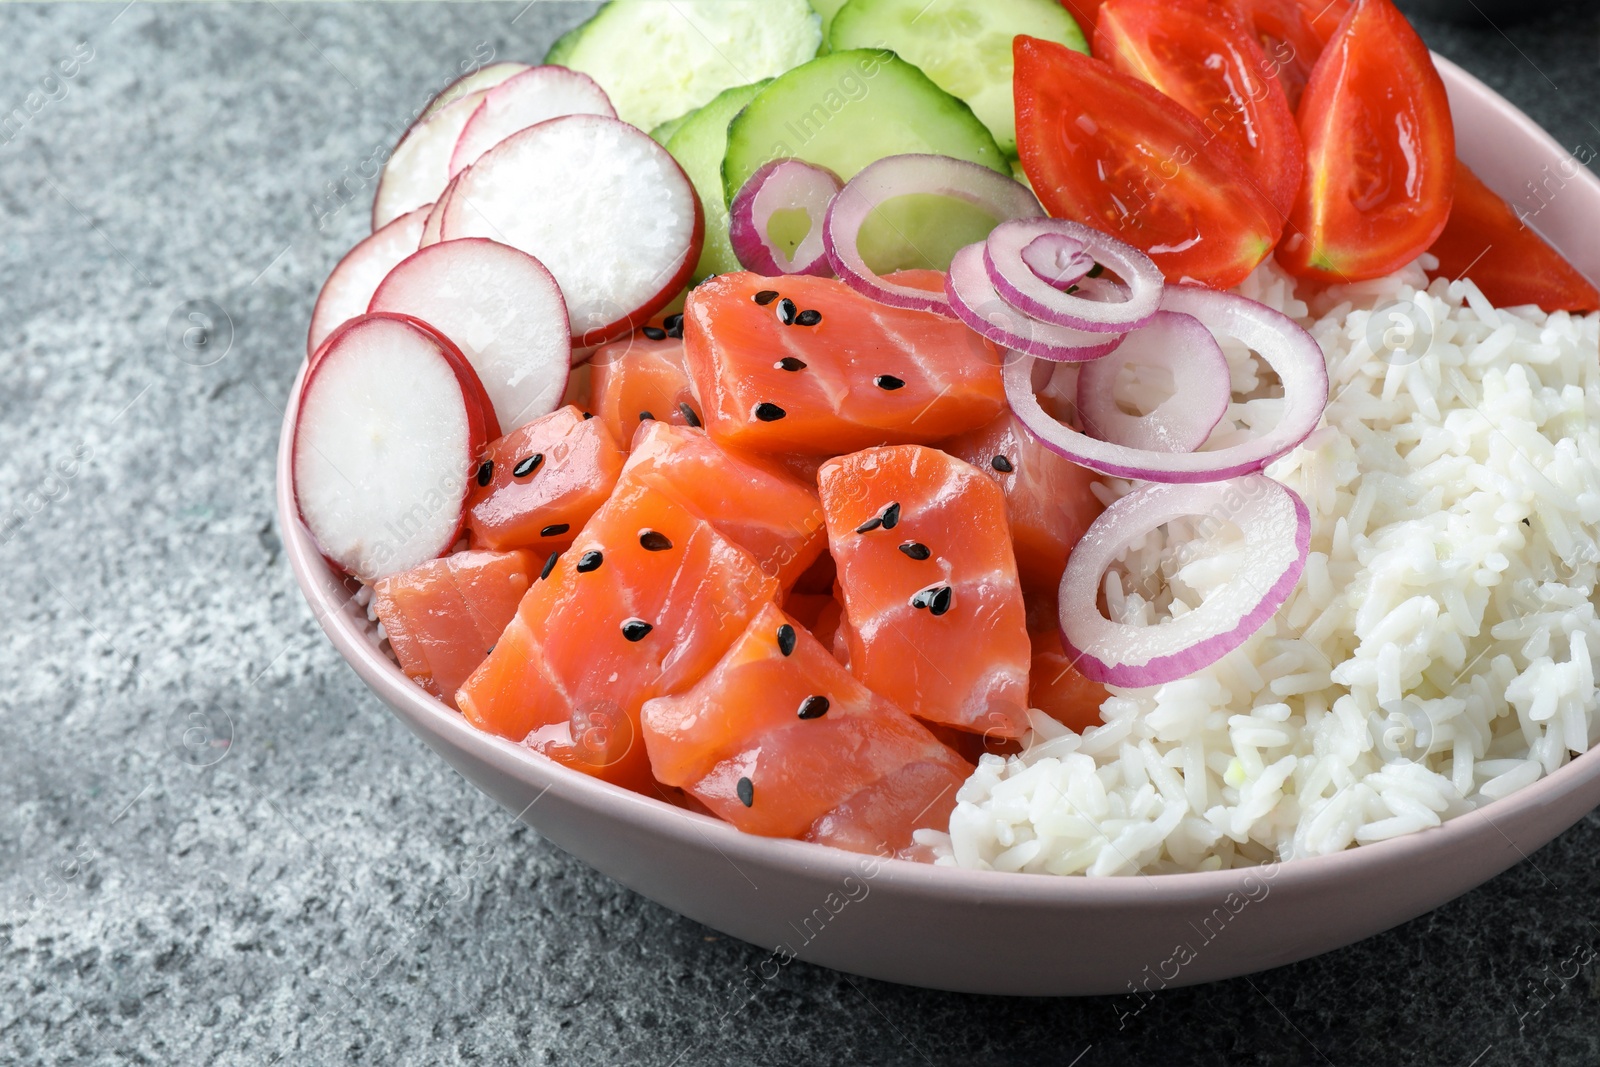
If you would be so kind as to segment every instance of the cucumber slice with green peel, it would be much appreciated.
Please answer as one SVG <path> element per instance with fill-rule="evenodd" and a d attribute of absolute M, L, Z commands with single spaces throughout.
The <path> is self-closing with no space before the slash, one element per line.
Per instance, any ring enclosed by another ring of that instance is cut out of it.
<path fill-rule="evenodd" d="M 1086 54 L 1090 51 L 1079 26 L 1058 0 L 907 0 L 849 0 L 829 23 L 828 40 L 832 51 L 885 46 L 916 66 L 944 90 L 965 101 L 990 130 L 1001 149 L 1009 155 L 1016 153 L 1012 43 L 1015 36 L 1022 34 L 1059 43 Z"/>
<path fill-rule="evenodd" d="M 671 138 L 699 109 L 695 109 L 661 123 L 650 131 L 651 138 L 661 145 L 665 146 Z"/>
<path fill-rule="evenodd" d="M 708 276 L 743 269 L 732 249 L 729 236 L 729 212 L 722 186 L 722 165 L 727 146 L 729 123 L 749 101 L 770 83 L 770 78 L 755 83 L 724 90 L 703 107 L 684 117 L 680 126 L 665 143 L 666 148 L 687 174 L 701 199 L 704 217 L 705 235 L 701 256 L 692 277 L 692 285 Z"/>
<path fill-rule="evenodd" d="M 810 6 L 818 15 L 821 21 L 821 28 L 825 45 L 828 39 L 830 23 L 841 8 L 845 6 L 847 0 L 809 0 Z"/>
<path fill-rule="evenodd" d="M 805 0 L 611 0 L 586 22 L 557 40 L 545 60 L 589 74 L 607 92 L 620 118 L 646 131 L 704 105 L 725 89 L 779 74 L 812 58 L 821 43 L 820 19 Z"/>
<path fill-rule="evenodd" d="M 723 169 L 723 195 L 729 203 L 746 180 L 771 158 L 794 157 L 827 168 L 846 181 L 877 158 L 906 153 L 933 153 L 964 159 L 1009 175 L 1011 166 L 990 133 L 966 104 L 941 89 L 922 72 L 888 50 L 854 49 L 822 56 L 772 80 L 730 123 Z M 859 245 L 870 267 L 879 272 L 914 267 L 944 269 L 957 248 L 982 239 L 996 222 L 965 203 L 944 197 L 909 196 L 887 201 L 862 229 Z"/>

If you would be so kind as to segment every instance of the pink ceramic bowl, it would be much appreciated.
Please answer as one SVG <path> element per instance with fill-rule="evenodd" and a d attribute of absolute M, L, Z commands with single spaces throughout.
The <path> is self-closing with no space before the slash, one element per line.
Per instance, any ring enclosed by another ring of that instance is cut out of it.
<path fill-rule="evenodd" d="M 1355 942 L 1440 906 L 1525 858 L 1600 803 L 1600 753 L 1591 752 L 1527 789 L 1438 828 L 1332 855 L 1251 870 L 1103 879 L 952 870 L 898 861 L 879 861 L 822 846 L 746 835 L 721 822 L 601 783 L 476 729 L 411 683 L 378 648 L 372 630 L 297 518 L 289 485 L 291 420 L 285 419 L 278 461 L 278 509 L 291 566 L 312 610 L 340 653 L 400 719 L 466 778 L 569 853 L 666 907 L 773 953 L 750 973 L 752 985 L 775 976 L 792 957 L 866 976 L 920 986 L 992 994 L 1050 995 L 1123 993 L 1216 980 L 1286 964 Z M 1544 190 L 1535 223 L 1582 271 L 1600 279 L 1600 182 L 1527 117 L 1457 66 L 1437 59 L 1450 94 L 1461 156 L 1493 187 L 1517 197 L 1530 181 Z M 287 408 L 294 412 L 301 384 L 297 382 Z"/>

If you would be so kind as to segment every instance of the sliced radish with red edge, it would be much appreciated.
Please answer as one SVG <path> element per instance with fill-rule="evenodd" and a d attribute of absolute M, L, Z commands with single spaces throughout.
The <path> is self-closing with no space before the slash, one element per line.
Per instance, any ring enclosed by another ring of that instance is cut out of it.
<path fill-rule="evenodd" d="M 439 92 L 421 113 L 413 125 L 425 121 L 442 108 L 472 93 L 491 89 L 512 77 L 530 68 L 528 64 L 510 61 L 502 61 L 485 65 L 463 76 Z"/>
<path fill-rule="evenodd" d="M 438 110 L 426 120 L 415 124 L 396 146 L 380 174 L 373 204 L 373 222 L 375 230 L 392 219 L 425 204 L 436 203 L 450 179 L 450 159 L 462 131 L 488 91 L 479 90 L 468 94 Z"/>
<path fill-rule="evenodd" d="M 565 67 L 546 65 L 524 70 L 495 87 L 485 96 L 462 130 L 454 148 L 448 171 L 454 177 L 507 137 L 521 130 L 556 117 L 575 114 L 592 114 L 615 118 L 616 113 L 603 89 L 588 75 Z"/>
<path fill-rule="evenodd" d="M 398 265 L 375 291 L 369 310 L 403 313 L 421 319 L 446 337 L 468 358 L 493 403 L 500 426 L 508 432 L 558 408 L 567 385 L 572 356 L 567 310 L 554 277 L 536 259 L 518 250 L 487 239 L 471 238 L 439 243 L 420 250 Z"/>
<path fill-rule="evenodd" d="M 671 301 L 686 283 L 700 254 L 704 225 L 701 205 L 688 178 L 668 152 L 640 130 L 614 119 L 587 114 L 553 119 L 511 135 L 462 172 L 443 223 L 443 238 L 488 237 L 532 254 L 554 274 L 567 303 L 574 346 L 587 347 L 626 335 Z"/>
<path fill-rule="evenodd" d="M 398 218 L 361 241 L 343 257 L 330 274 L 322 287 L 313 310 L 307 340 L 307 354 L 314 360 L 318 348 L 343 322 L 366 312 L 374 292 L 387 274 L 417 248 L 430 207 L 424 206 Z"/>
<path fill-rule="evenodd" d="M 408 569 L 447 552 L 459 537 L 467 494 L 478 457 L 499 432 L 488 397 L 467 359 L 437 333 L 403 315 L 375 314 L 352 319 L 330 337 L 321 357 L 307 372 L 296 417 L 293 451 L 294 492 L 301 518 L 329 562 L 367 582 Z"/>

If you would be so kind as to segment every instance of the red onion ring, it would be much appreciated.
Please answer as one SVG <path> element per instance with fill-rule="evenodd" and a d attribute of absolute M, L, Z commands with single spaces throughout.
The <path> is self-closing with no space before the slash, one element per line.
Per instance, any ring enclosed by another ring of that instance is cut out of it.
<path fill-rule="evenodd" d="M 730 242 L 735 255 L 746 269 L 767 276 L 803 274 L 825 276 L 832 274 L 823 237 L 825 213 L 842 184 L 834 172 L 794 158 L 782 158 L 766 163 L 754 173 L 738 191 L 730 208 Z M 782 210 L 803 210 L 811 221 L 810 228 L 791 256 L 772 242 L 769 229 L 773 215 Z"/>
<path fill-rule="evenodd" d="M 1064 647 L 1084 676 L 1106 684 L 1137 688 L 1162 684 L 1191 675 L 1239 646 L 1277 612 L 1297 584 L 1310 548 L 1310 516 L 1304 501 L 1290 489 L 1263 475 L 1251 475 L 1227 481 L 1188 485 L 1144 485 L 1111 505 L 1089 528 L 1071 553 L 1059 590 L 1061 632 Z M 1111 622 L 1099 611 L 1098 598 L 1104 573 L 1131 544 L 1167 522 L 1187 516 L 1207 516 L 1235 524 L 1245 535 L 1245 569 L 1193 610 L 1149 627 Z"/>
<path fill-rule="evenodd" d="M 1194 316 L 1172 311 L 1158 311 L 1145 325 L 1126 334 L 1116 348 L 1106 356 L 1083 365 L 1078 376 L 1076 398 L 1077 419 L 1091 437 L 1127 447 L 1167 453 L 1191 452 L 1201 447 L 1227 411 L 1231 396 L 1230 372 L 1226 358 L 1212 333 Z M 1164 369 L 1172 375 L 1173 387 L 1169 396 L 1144 415 L 1129 415 L 1118 405 L 1114 392 L 1123 368 L 1129 364 Z"/>
<path fill-rule="evenodd" d="M 1244 297 L 1189 285 L 1167 286 L 1161 309 L 1191 314 L 1214 333 L 1236 338 L 1259 354 L 1277 374 L 1284 389 L 1284 408 L 1277 427 L 1241 443 L 1213 451 L 1178 453 L 1155 452 L 1097 440 L 1060 423 L 1045 412 L 1032 391 L 1031 358 L 1008 357 L 1001 373 L 1012 409 L 1046 447 L 1083 466 L 1106 475 L 1168 483 L 1210 482 L 1252 473 L 1296 447 L 1316 428 L 1327 402 L 1327 376 L 1324 355 L 1315 340 L 1292 319 Z"/>
<path fill-rule="evenodd" d="M 1031 317 L 1052 324 L 1090 332 L 1124 332 L 1143 324 L 1156 312 L 1165 284 L 1161 271 L 1147 255 L 1132 246 L 1088 226 L 1068 219 L 1015 219 L 998 225 L 984 242 L 984 261 L 993 283 L 1003 299 Z M 1066 278 L 1086 257 L 1114 271 L 1125 283 L 1125 299 L 1111 302 L 1062 291 L 1088 271 L 1093 264 L 1084 265 L 1075 278 Z"/>
<path fill-rule="evenodd" d="M 1121 340 L 1121 335 L 1082 331 L 1035 320 L 1006 302 L 996 290 L 983 262 L 983 244 L 975 243 L 957 251 L 945 282 L 950 312 L 974 331 L 1005 348 L 1055 362 L 1078 362 L 1097 359 L 1112 351 Z"/>
<path fill-rule="evenodd" d="M 1038 217 L 1044 214 L 1032 192 L 1018 181 L 978 164 L 939 155 L 908 154 L 885 157 L 870 164 L 849 180 L 829 206 L 823 232 L 828 259 L 837 276 L 859 292 L 889 306 L 931 311 L 948 316 L 953 312 L 944 297 L 887 281 L 869 268 L 857 247 L 860 231 L 867 218 L 885 202 L 904 195 L 919 194 L 943 195 L 968 202 L 1001 220 L 1022 217 Z"/>

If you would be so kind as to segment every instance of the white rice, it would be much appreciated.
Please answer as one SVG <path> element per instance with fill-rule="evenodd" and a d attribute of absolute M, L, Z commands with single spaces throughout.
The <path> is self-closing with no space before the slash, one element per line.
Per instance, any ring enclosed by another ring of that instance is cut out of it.
<path fill-rule="evenodd" d="M 1336 851 L 1432 826 L 1537 781 L 1598 740 L 1592 651 L 1600 649 L 1600 623 L 1592 599 L 1600 551 L 1600 317 L 1493 308 L 1470 281 L 1429 283 L 1417 264 L 1394 276 L 1329 291 L 1311 308 L 1296 298 L 1293 281 L 1268 262 L 1238 290 L 1295 318 L 1313 332 L 1328 360 L 1331 400 L 1322 425 L 1305 444 L 1266 470 L 1305 498 L 1313 519 L 1311 551 L 1301 583 L 1275 617 L 1239 649 L 1192 677 L 1149 689 L 1114 689 L 1101 710 L 1105 724 L 1078 736 L 1038 713 L 1022 756 L 986 756 L 961 790 L 948 832 L 918 831 L 943 865 L 1062 874 L 1104 875 L 1218 869 Z M 1107 601 L 1115 618 L 1152 623 L 1200 602 L 1242 563 L 1228 529 L 1204 539 L 1205 558 L 1197 558 L 1192 524 L 1180 522 L 1146 538 L 1107 577 Z M 1275 416 L 1271 389 L 1256 382 L 1256 360 L 1236 345 L 1230 353 L 1237 402 L 1207 448 Z M 1413 320 L 1433 336 L 1414 359 L 1372 314 L 1395 301 L 1411 301 Z M 1130 491 L 1132 483 L 1112 482 L 1107 497 Z"/>

